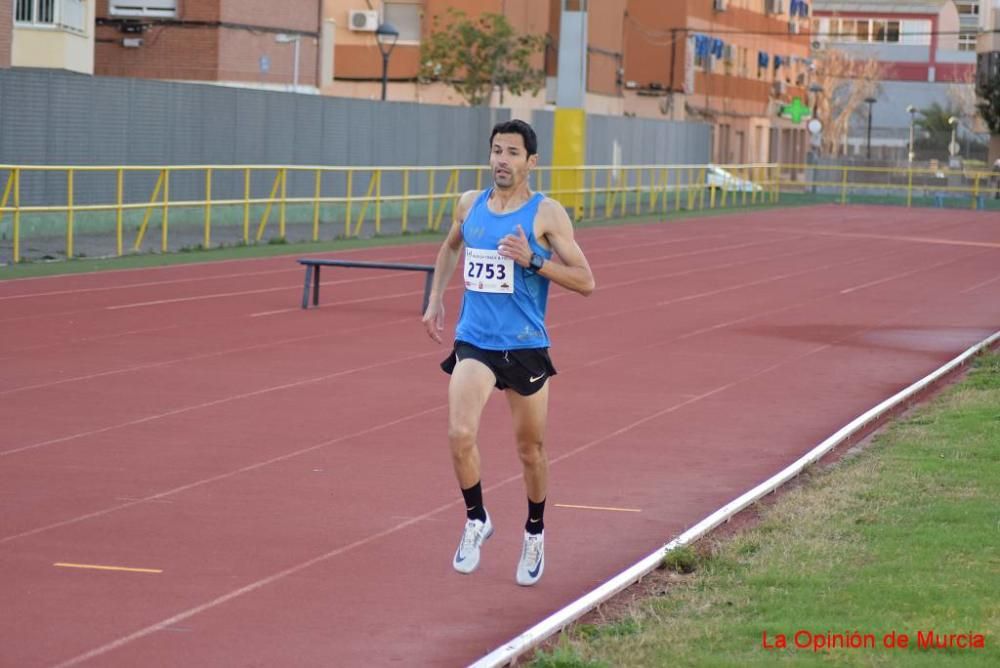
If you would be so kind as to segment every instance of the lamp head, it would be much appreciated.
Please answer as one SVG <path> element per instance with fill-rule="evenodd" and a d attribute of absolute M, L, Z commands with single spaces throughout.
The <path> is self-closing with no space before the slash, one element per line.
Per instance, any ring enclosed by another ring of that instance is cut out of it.
<path fill-rule="evenodd" d="M 375 32 L 376 39 L 381 43 L 392 42 L 390 43 L 395 43 L 399 36 L 399 31 L 391 24 L 386 22 L 379 25 Z"/>

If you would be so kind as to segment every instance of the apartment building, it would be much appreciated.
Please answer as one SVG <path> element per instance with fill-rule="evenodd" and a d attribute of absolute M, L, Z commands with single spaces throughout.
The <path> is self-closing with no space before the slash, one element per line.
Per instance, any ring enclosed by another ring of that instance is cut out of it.
<path fill-rule="evenodd" d="M 808 3 L 798 0 L 684 0 L 666 4 L 655 0 L 628 0 L 623 36 L 623 104 L 625 113 L 711 122 L 715 128 L 713 153 L 715 161 L 733 163 L 765 161 L 802 162 L 809 146 L 805 124 L 809 117 L 781 118 L 781 110 L 798 98 L 803 106 L 810 104 L 807 95 L 810 73 Z"/>
<path fill-rule="evenodd" d="M 813 35 L 814 49 L 839 49 L 860 60 L 875 60 L 881 65 L 881 82 L 872 107 L 872 156 L 883 159 L 904 159 L 908 152 L 909 130 L 912 119 L 906 108 L 925 109 L 936 103 L 944 107 L 969 106 L 964 133 L 977 131 L 974 111 L 970 104 L 976 61 L 975 49 L 981 0 L 815 0 Z M 867 151 L 867 138 L 861 128 L 866 122 L 858 118 L 848 142 L 850 152 L 857 154 Z"/>
<path fill-rule="evenodd" d="M 94 67 L 94 0 L 13 0 L 0 3 L 0 67 L 19 67 L 61 69 L 92 75 Z"/>
<path fill-rule="evenodd" d="M 318 93 L 321 0 L 283 0 L 279 3 L 265 0 L 96 0 L 96 40 L 94 73 L 99 75 L 211 82 Z"/>

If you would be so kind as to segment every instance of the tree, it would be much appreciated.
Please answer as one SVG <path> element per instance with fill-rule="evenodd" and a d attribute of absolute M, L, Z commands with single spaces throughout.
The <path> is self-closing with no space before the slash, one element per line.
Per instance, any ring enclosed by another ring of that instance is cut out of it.
<path fill-rule="evenodd" d="M 915 125 L 926 133 L 931 135 L 939 133 L 944 133 L 950 135 L 952 129 L 949 119 L 953 117 L 957 119 L 962 117 L 961 110 L 957 107 L 950 104 L 946 107 L 937 102 L 933 102 L 929 107 L 917 111 L 919 117 L 915 121 Z"/>
<path fill-rule="evenodd" d="M 882 75 L 882 66 L 873 59 L 863 61 L 855 59 L 843 51 L 828 48 L 819 52 L 813 59 L 813 82 L 823 90 L 816 96 L 814 116 L 823 124 L 821 138 L 822 152 L 827 155 L 838 155 L 842 153 L 846 145 L 852 118 L 867 98 L 876 95 Z"/>
<path fill-rule="evenodd" d="M 528 91 L 535 95 L 544 86 L 545 71 L 531 67 L 531 57 L 543 50 L 546 43 L 546 36 L 517 34 L 504 15 L 484 12 L 477 20 L 469 19 L 462 11 L 448 8 L 446 21 L 441 21 L 441 16 L 435 16 L 430 37 L 421 43 L 421 64 L 419 77 L 422 82 L 445 81 L 471 106 L 487 104 L 494 89 L 499 88 L 501 103 L 505 89 L 518 95 Z"/>
<path fill-rule="evenodd" d="M 991 134 L 996 135 L 1000 135 L 1000 77 L 995 76 L 986 79 L 979 88 L 979 94 L 982 100 L 976 105 L 980 114 L 984 120 Z"/>
<path fill-rule="evenodd" d="M 914 125 L 921 130 L 922 135 L 916 139 L 915 144 L 917 150 L 933 157 L 937 157 L 948 154 L 948 146 L 951 140 L 952 127 L 949 121 L 952 117 L 961 118 L 962 113 L 960 109 L 952 104 L 943 107 L 939 102 L 934 102 L 927 108 L 918 110 Z"/>
<path fill-rule="evenodd" d="M 976 102 L 975 73 L 971 71 L 964 74 L 960 81 L 950 84 L 947 90 L 948 101 L 951 107 L 959 112 L 956 116 L 966 121 L 971 128 L 976 119 Z"/>

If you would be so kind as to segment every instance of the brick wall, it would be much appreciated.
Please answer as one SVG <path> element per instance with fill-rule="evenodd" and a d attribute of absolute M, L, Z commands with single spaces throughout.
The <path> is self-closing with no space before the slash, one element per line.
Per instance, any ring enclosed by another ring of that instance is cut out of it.
<path fill-rule="evenodd" d="M 13 2 L 0 2 L 0 67 L 9 67 L 11 63 L 12 35 L 13 23 Z"/>
<path fill-rule="evenodd" d="M 321 0 L 239 0 L 213 0 L 220 4 L 220 21 L 272 27 L 280 30 L 308 32 L 314 33 L 318 31 Z M 363 0 L 359 4 L 364 5 Z"/>
<path fill-rule="evenodd" d="M 215 81 L 237 81 L 250 83 L 291 84 L 293 77 L 294 44 L 275 42 L 277 33 L 317 33 L 319 24 L 319 0 L 283 0 L 280 4 L 269 0 L 206 0 L 180 2 L 177 20 L 183 22 L 202 22 L 221 25 L 174 25 L 147 18 L 135 19 L 147 27 L 142 33 L 123 33 L 108 10 L 108 0 L 98 0 L 97 17 L 111 23 L 97 27 L 95 50 L 95 74 L 144 78 Z M 299 60 L 299 85 L 315 85 L 317 78 L 317 39 L 311 34 L 301 36 Z M 142 37 L 143 45 L 136 48 L 122 47 L 122 38 Z"/>
<path fill-rule="evenodd" d="M 218 69 L 218 80 L 272 84 L 290 84 L 293 80 L 295 44 L 276 42 L 274 33 L 255 34 L 241 30 L 222 29 L 219 34 Z M 317 82 L 317 38 L 302 35 L 299 47 L 299 84 L 305 86 L 315 86 Z M 262 71 L 261 60 L 265 56 L 268 62 L 267 72 Z"/>

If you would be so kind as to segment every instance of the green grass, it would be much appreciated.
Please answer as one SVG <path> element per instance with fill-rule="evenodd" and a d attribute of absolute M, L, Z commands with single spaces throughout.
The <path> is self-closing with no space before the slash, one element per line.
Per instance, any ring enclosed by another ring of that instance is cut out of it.
<path fill-rule="evenodd" d="M 285 255 L 294 256 L 371 247 L 411 244 L 425 242 L 441 242 L 441 234 L 433 232 L 420 232 L 411 234 L 368 238 L 356 238 L 328 241 L 297 243 L 289 243 L 279 239 L 264 241 L 259 244 L 219 247 L 206 250 L 199 247 L 185 248 L 176 253 L 158 254 L 151 253 L 98 259 L 86 258 L 39 262 L 26 262 L 15 265 L 0 266 L 0 280 L 18 278 L 94 272 L 240 259 L 281 256 Z"/>
<path fill-rule="evenodd" d="M 679 560 L 696 566 L 689 576 L 665 569 L 650 576 L 664 581 L 665 594 L 632 605 L 607 628 L 577 625 L 563 635 L 550 653 L 536 655 L 533 666 L 766 666 L 777 665 L 916 666 L 1000 666 L 1000 353 L 980 356 L 971 375 L 911 415 L 880 432 L 864 450 L 822 470 L 811 470 L 808 481 L 779 497 L 756 525 L 720 542 L 707 537 L 694 546 L 698 557 Z M 837 648 L 816 652 L 795 647 L 794 634 L 801 629 L 816 634 L 855 632 L 874 636 L 876 648 Z M 985 649 L 919 649 L 917 633 L 979 633 L 985 637 Z M 884 648 L 884 636 L 894 632 L 909 636 L 910 648 Z M 786 637 L 788 649 L 776 648 L 779 633 Z M 763 647 L 765 631 L 771 648 Z"/>
<path fill-rule="evenodd" d="M 907 199 L 904 191 L 900 194 L 874 194 L 856 190 L 850 190 L 846 198 L 846 204 L 897 206 L 907 207 Z M 822 192 L 818 193 L 804 192 L 786 192 L 781 195 L 782 205 L 840 204 L 842 196 L 838 193 Z M 952 193 L 941 200 L 942 208 L 964 210 L 972 210 L 973 197 L 967 194 Z M 933 196 L 925 196 L 915 192 L 910 201 L 911 208 L 937 208 L 937 202 Z M 985 210 L 1000 210 L 1000 200 L 984 194 L 982 201 Z M 977 198 L 976 205 L 980 203 Z"/>

